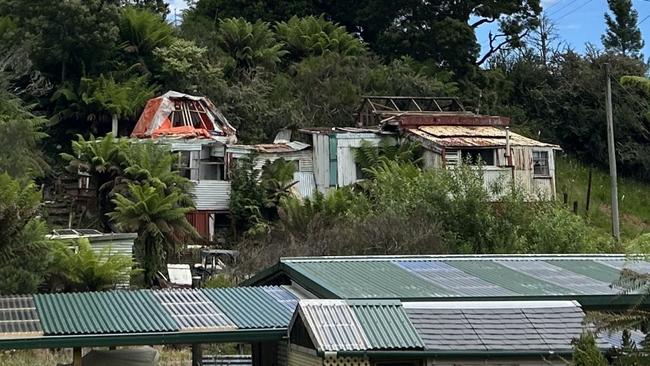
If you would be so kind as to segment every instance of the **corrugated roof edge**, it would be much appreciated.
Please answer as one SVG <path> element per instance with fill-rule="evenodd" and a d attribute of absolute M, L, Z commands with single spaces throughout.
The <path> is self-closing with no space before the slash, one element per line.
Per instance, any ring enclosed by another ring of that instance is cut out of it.
<path fill-rule="evenodd" d="M 373 256 L 331 256 L 309 257 L 282 257 L 276 264 L 261 271 L 250 277 L 239 284 L 241 286 L 254 286 L 259 284 L 266 280 L 283 274 L 287 268 L 286 263 L 297 262 L 323 262 L 340 260 L 351 261 L 380 261 L 403 260 L 480 260 L 503 259 L 508 258 L 515 259 L 535 259 L 539 260 L 568 259 L 583 259 L 587 260 L 602 259 L 606 260 L 635 258 L 644 260 L 645 256 L 641 254 L 636 255 L 616 254 L 519 254 L 515 255 L 509 254 L 500 254 L 484 255 L 480 254 L 470 255 L 450 255 L 405 255 L 385 256 L 381 255 Z"/>
<path fill-rule="evenodd" d="M 333 290 L 318 282 L 304 275 L 287 264 L 283 263 L 281 259 L 277 264 L 259 272 L 238 285 L 240 287 L 267 285 L 272 279 L 284 275 L 288 276 L 292 280 L 315 295 L 321 298 L 339 299 L 342 296 L 337 295 Z"/>

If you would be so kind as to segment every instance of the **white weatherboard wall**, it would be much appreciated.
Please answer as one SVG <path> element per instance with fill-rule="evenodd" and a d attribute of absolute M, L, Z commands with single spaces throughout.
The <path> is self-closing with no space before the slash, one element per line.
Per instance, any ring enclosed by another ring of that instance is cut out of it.
<path fill-rule="evenodd" d="M 196 209 L 200 211 L 228 211 L 231 188 L 231 181 L 207 180 L 202 180 L 200 181 L 195 181 L 193 193 L 195 195 Z"/>

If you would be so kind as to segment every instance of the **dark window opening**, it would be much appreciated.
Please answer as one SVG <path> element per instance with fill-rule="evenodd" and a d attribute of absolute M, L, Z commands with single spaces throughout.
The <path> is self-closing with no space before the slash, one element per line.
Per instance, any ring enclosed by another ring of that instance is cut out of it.
<path fill-rule="evenodd" d="M 466 149 L 461 151 L 461 155 L 464 163 L 472 165 L 478 165 L 480 164 L 488 166 L 495 166 L 495 149 Z"/>
<path fill-rule="evenodd" d="M 534 176 L 546 177 L 550 176 L 549 157 L 549 153 L 546 151 L 533 151 L 533 162 Z"/>

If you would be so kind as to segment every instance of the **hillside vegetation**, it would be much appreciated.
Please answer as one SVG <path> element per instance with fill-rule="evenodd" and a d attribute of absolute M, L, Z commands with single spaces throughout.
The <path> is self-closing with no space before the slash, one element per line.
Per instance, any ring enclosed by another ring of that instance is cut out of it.
<path fill-rule="evenodd" d="M 589 223 L 607 233 L 611 233 L 610 183 L 609 172 L 600 167 L 592 167 L 573 157 L 561 153 L 556 160 L 556 183 L 558 200 L 563 200 L 563 194 L 568 193 L 568 206 L 572 209 L 573 201 L 578 201 L 578 213 L 586 217 Z M 623 239 L 631 239 L 650 230 L 650 184 L 627 177 L 619 177 L 619 202 L 621 221 L 621 230 Z M 586 210 L 589 171 L 592 170 L 592 187 L 589 211 Z"/>

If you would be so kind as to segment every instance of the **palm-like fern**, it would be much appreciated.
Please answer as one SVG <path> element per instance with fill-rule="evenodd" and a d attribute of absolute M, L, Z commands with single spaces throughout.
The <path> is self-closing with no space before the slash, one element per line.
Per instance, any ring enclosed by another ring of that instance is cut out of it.
<path fill-rule="evenodd" d="M 421 159 L 422 150 L 420 145 L 412 142 L 406 141 L 398 145 L 393 144 L 386 140 L 382 140 L 377 147 L 368 141 L 363 140 L 360 147 L 355 150 L 355 161 L 358 167 L 371 178 L 374 177 L 374 170 L 387 162 L 408 163 L 417 164 Z"/>
<path fill-rule="evenodd" d="M 110 248 L 105 248 L 98 255 L 94 252 L 87 239 L 80 239 L 76 252 L 71 250 L 67 244 L 61 243 L 54 249 L 54 258 L 51 269 L 50 286 L 55 287 L 51 290 L 76 291 L 102 291 L 112 289 L 121 282 L 128 279 L 132 272 L 133 260 L 129 256 L 112 253 Z"/>
<path fill-rule="evenodd" d="M 174 32 L 173 28 L 160 17 L 148 11 L 131 7 L 127 7 L 122 14 L 120 25 L 120 36 L 123 41 L 122 48 L 125 52 L 134 56 L 135 60 L 135 66 L 145 75 L 151 74 L 151 70 L 150 60 L 156 48 L 169 46 L 173 39 Z"/>
<path fill-rule="evenodd" d="M 323 16 L 319 17 L 312 16 L 301 18 L 294 16 L 289 21 L 277 23 L 275 27 L 279 40 L 285 43 L 287 49 L 294 59 L 299 59 L 310 56 L 318 56 L 330 52 L 335 52 L 342 56 L 357 56 L 365 53 L 365 47 L 361 41 L 346 31 L 345 27 L 339 25 L 326 20 Z"/>
<path fill-rule="evenodd" d="M 185 215 L 193 209 L 181 206 L 182 196 L 179 192 L 166 193 L 162 187 L 154 187 L 147 184 L 140 185 L 130 184 L 127 195 L 117 194 L 113 201 L 116 207 L 114 212 L 108 214 L 111 220 L 117 224 L 120 229 L 138 233 L 135 250 L 136 256 L 143 268 L 146 283 L 152 284 L 157 271 L 163 268 L 167 258 L 176 253 L 181 246 L 192 242 L 199 236 L 196 231 L 187 220 Z"/>
<path fill-rule="evenodd" d="M 220 21 L 217 37 L 217 41 L 220 48 L 227 54 L 234 59 L 237 69 L 242 70 L 249 70 L 259 66 L 273 68 L 276 64 L 280 62 L 280 58 L 287 52 L 283 49 L 283 45 L 275 39 L 274 35 L 270 28 L 268 23 L 259 21 L 251 23 L 242 18 L 229 18 Z"/>

